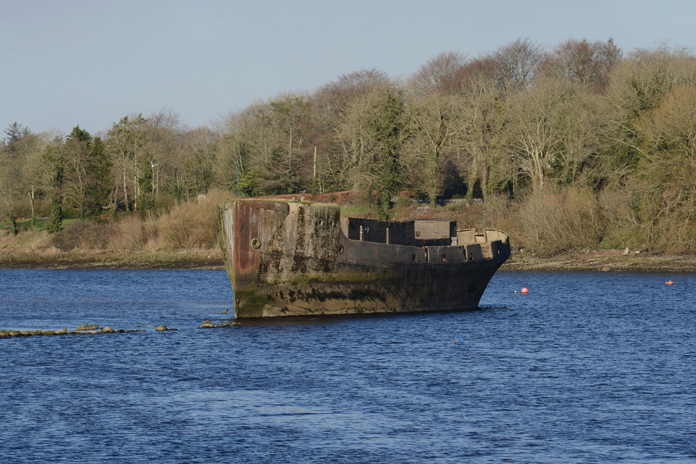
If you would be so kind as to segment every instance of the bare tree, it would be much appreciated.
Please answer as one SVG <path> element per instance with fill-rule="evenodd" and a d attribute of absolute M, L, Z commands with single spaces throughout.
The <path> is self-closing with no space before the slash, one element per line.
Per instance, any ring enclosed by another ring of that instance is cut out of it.
<path fill-rule="evenodd" d="M 607 41 L 589 42 L 585 39 L 581 40 L 570 39 L 560 44 L 549 54 L 541 65 L 541 71 L 544 75 L 567 79 L 593 88 L 598 91 L 603 91 L 608 83 L 609 75 L 614 66 L 620 62 L 622 53 L 611 38 Z"/>
<path fill-rule="evenodd" d="M 452 93 L 457 91 L 461 87 L 462 76 L 460 72 L 466 63 L 466 56 L 458 52 L 451 51 L 441 53 L 436 56 L 420 67 L 418 71 L 410 78 L 410 83 L 414 91 L 419 95 L 426 95 L 434 92 L 445 93 Z"/>
<path fill-rule="evenodd" d="M 496 62 L 496 76 L 500 86 L 508 92 L 513 92 L 528 87 L 532 82 L 536 74 L 538 67 L 544 58 L 544 52 L 542 47 L 527 38 L 518 40 L 503 46 L 488 56 Z"/>
<path fill-rule="evenodd" d="M 467 199 L 471 201 L 475 184 L 479 180 L 484 200 L 489 193 L 489 185 L 490 169 L 498 141 L 498 134 L 505 121 L 501 92 L 496 85 L 494 80 L 484 74 L 479 74 L 471 78 L 465 90 L 462 94 L 462 119 L 463 129 L 468 136 L 464 140 L 462 155 L 457 161 L 462 173 L 467 179 Z"/>
<path fill-rule="evenodd" d="M 344 190 L 351 187 L 350 174 L 352 164 L 341 139 L 340 134 L 349 118 L 353 117 L 352 107 L 364 99 L 376 89 L 389 85 L 391 82 L 384 72 L 374 69 L 364 69 L 355 72 L 343 75 L 336 80 L 322 87 L 309 97 L 310 112 L 312 119 L 312 131 L 310 145 L 318 147 L 317 160 L 318 167 L 317 173 L 320 189 Z"/>
<path fill-rule="evenodd" d="M 589 156 L 596 147 L 593 122 L 585 113 L 587 109 L 581 88 L 566 81 L 557 79 L 544 79 L 527 91 L 519 93 L 510 100 L 509 121 L 505 129 L 505 141 L 515 163 L 530 180 L 535 193 L 542 192 L 548 174 L 556 167 L 560 166 L 563 171 L 577 169 L 579 159 Z M 563 163 L 570 163 L 569 168 Z"/>
<path fill-rule="evenodd" d="M 659 106 L 663 98 L 676 86 L 696 84 L 696 59 L 688 50 L 661 47 L 651 50 L 635 50 L 614 67 L 610 77 L 610 84 L 606 92 L 606 99 L 609 110 L 609 121 L 611 132 L 606 142 L 607 146 L 603 169 L 606 183 L 621 185 L 635 168 L 642 155 L 639 141 L 634 124 L 639 117 L 646 112 Z"/>
<path fill-rule="evenodd" d="M 147 121 L 141 114 L 122 118 L 118 124 L 114 123 L 112 128 L 108 133 L 107 147 L 114 161 L 114 165 L 122 182 L 123 196 L 123 201 L 126 211 L 130 211 L 131 203 L 129 196 L 129 184 L 131 193 L 133 210 L 137 209 L 140 185 L 139 180 L 142 176 L 143 164 L 145 156 L 146 126 Z"/>
<path fill-rule="evenodd" d="M 637 194 L 640 207 L 637 211 L 640 234 L 649 242 L 660 242 L 664 236 L 682 241 L 687 248 L 696 248 L 696 184 L 693 179 L 696 168 L 696 85 L 679 85 L 666 95 L 658 107 L 645 113 L 635 123 L 638 138 L 641 142 L 641 159 L 637 167 L 637 173 L 632 179 L 631 186 Z"/>
<path fill-rule="evenodd" d="M 408 148 L 412 153 L 417 165 L 423 165 L 425 173 L 420 173 L 425 179 L 425 189 L 429 196 L 431 205 L 435 206 L 437 197 L 440 192 L 439 178 L 443 165 L 460 151 L 463 144 L 464 129 L 461 116 L 460 98 L 436 93 L 408 102 L 409 109 L 408 120 L 410 124 Z"/>

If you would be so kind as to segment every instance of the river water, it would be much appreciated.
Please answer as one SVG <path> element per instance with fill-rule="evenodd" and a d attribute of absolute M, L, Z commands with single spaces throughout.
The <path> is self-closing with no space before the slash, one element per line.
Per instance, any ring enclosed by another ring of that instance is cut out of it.
<path fill-rule="evenodd" d="M 696 275 L 592 273 L 496 273 L 477 310 L 469 312 L 281 321 L 218 329 L 197 329 L 205 319 L 220 321 L 234 298 L 225 271 L 0 270 L 0 329 L 73 329 L 84 322 L 131 330 L 143 326 L 144 333 L 54 336 L 0 339 L 0 462 L 126 462 L 393 463 L 529 462 L 568 463 L 644 462 L 696 462 Z M 178 331 L 154 332 L 161 323 Z M 518 293 L 524 285 L 530 294 Z"/>

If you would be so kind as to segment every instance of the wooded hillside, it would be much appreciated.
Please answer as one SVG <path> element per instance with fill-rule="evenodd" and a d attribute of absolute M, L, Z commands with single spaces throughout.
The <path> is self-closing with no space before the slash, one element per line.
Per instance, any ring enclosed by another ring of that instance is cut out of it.
<path fill-rule="evenodd" d="M 435 207 L 437 199 L 462 198 L 469 207 L 455 211 L 460 220 L 477 227 L 497 227 L 512 233 L 513 243 L 550 253 L 576 248 L 650 247 L 670 251 L 696 250 L 696 57 L 686 50 L 661 48 L 623 52 L 611 41 L 569 40 L 549 49 L 522 38 L 479 57 L 446 51 L 427 62 L 406 79 L 395 79 L 378 70 L 360 70 L 340 77 L 310 93 L 285 93 L 253 104 L 205 127 L 185 128 L 175 113 L 164 111 L 152 115 L 128 114 L 96 137 L 77 126 L 69 134 L 35 133 L 17 123 L 8 125 L 0 150 L 0 216 L 14 225 L 17 218 L 49 217 L 48 231 L 60 231 L 63 218 L 114 220 L 133 212 L 159 214 L 214 190 L 242 196 L 359 190 L 378 217 L 395 215 L 391 199 L 405 190 Z"/>

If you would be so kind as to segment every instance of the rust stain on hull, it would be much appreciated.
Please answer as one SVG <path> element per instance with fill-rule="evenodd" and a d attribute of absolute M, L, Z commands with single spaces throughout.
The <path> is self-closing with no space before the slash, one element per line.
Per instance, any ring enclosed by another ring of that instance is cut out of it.
<path fill-rule="evenodd" d="M 221 242 L 228 271 L 235 295 L 235 317 L 240 318 L 451 310 L 476 308 L 488 283 L 495 272 L 510 255 L 508 236 L 498 231 L 457 230 L 454 221 L 429 221 L 403 222 L 340 218 L 340 207 L 332 204 L 247 200 L 223 203 L 220 208 L 223 236 Z"/>

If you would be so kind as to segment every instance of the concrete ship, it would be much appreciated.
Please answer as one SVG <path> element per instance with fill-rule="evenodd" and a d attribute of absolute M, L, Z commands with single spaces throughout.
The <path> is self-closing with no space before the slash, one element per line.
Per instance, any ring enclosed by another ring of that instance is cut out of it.
<path fill-rule="evenodd" d="M 249 318 L 464 310 L 477 308 L 483 293 L 494 273 L 510 255 L 509 239 L 505 233 L 495 230 L 457 229 L 455 220 L 384 221 L 341 217 L 340 207 L 334 204 L 284 201 L 240 200 L 227 202 L 220 206 L 222 229 L 221 244 L 229 277 L 234 291 L 234 310 L 236 318 Z"/>

